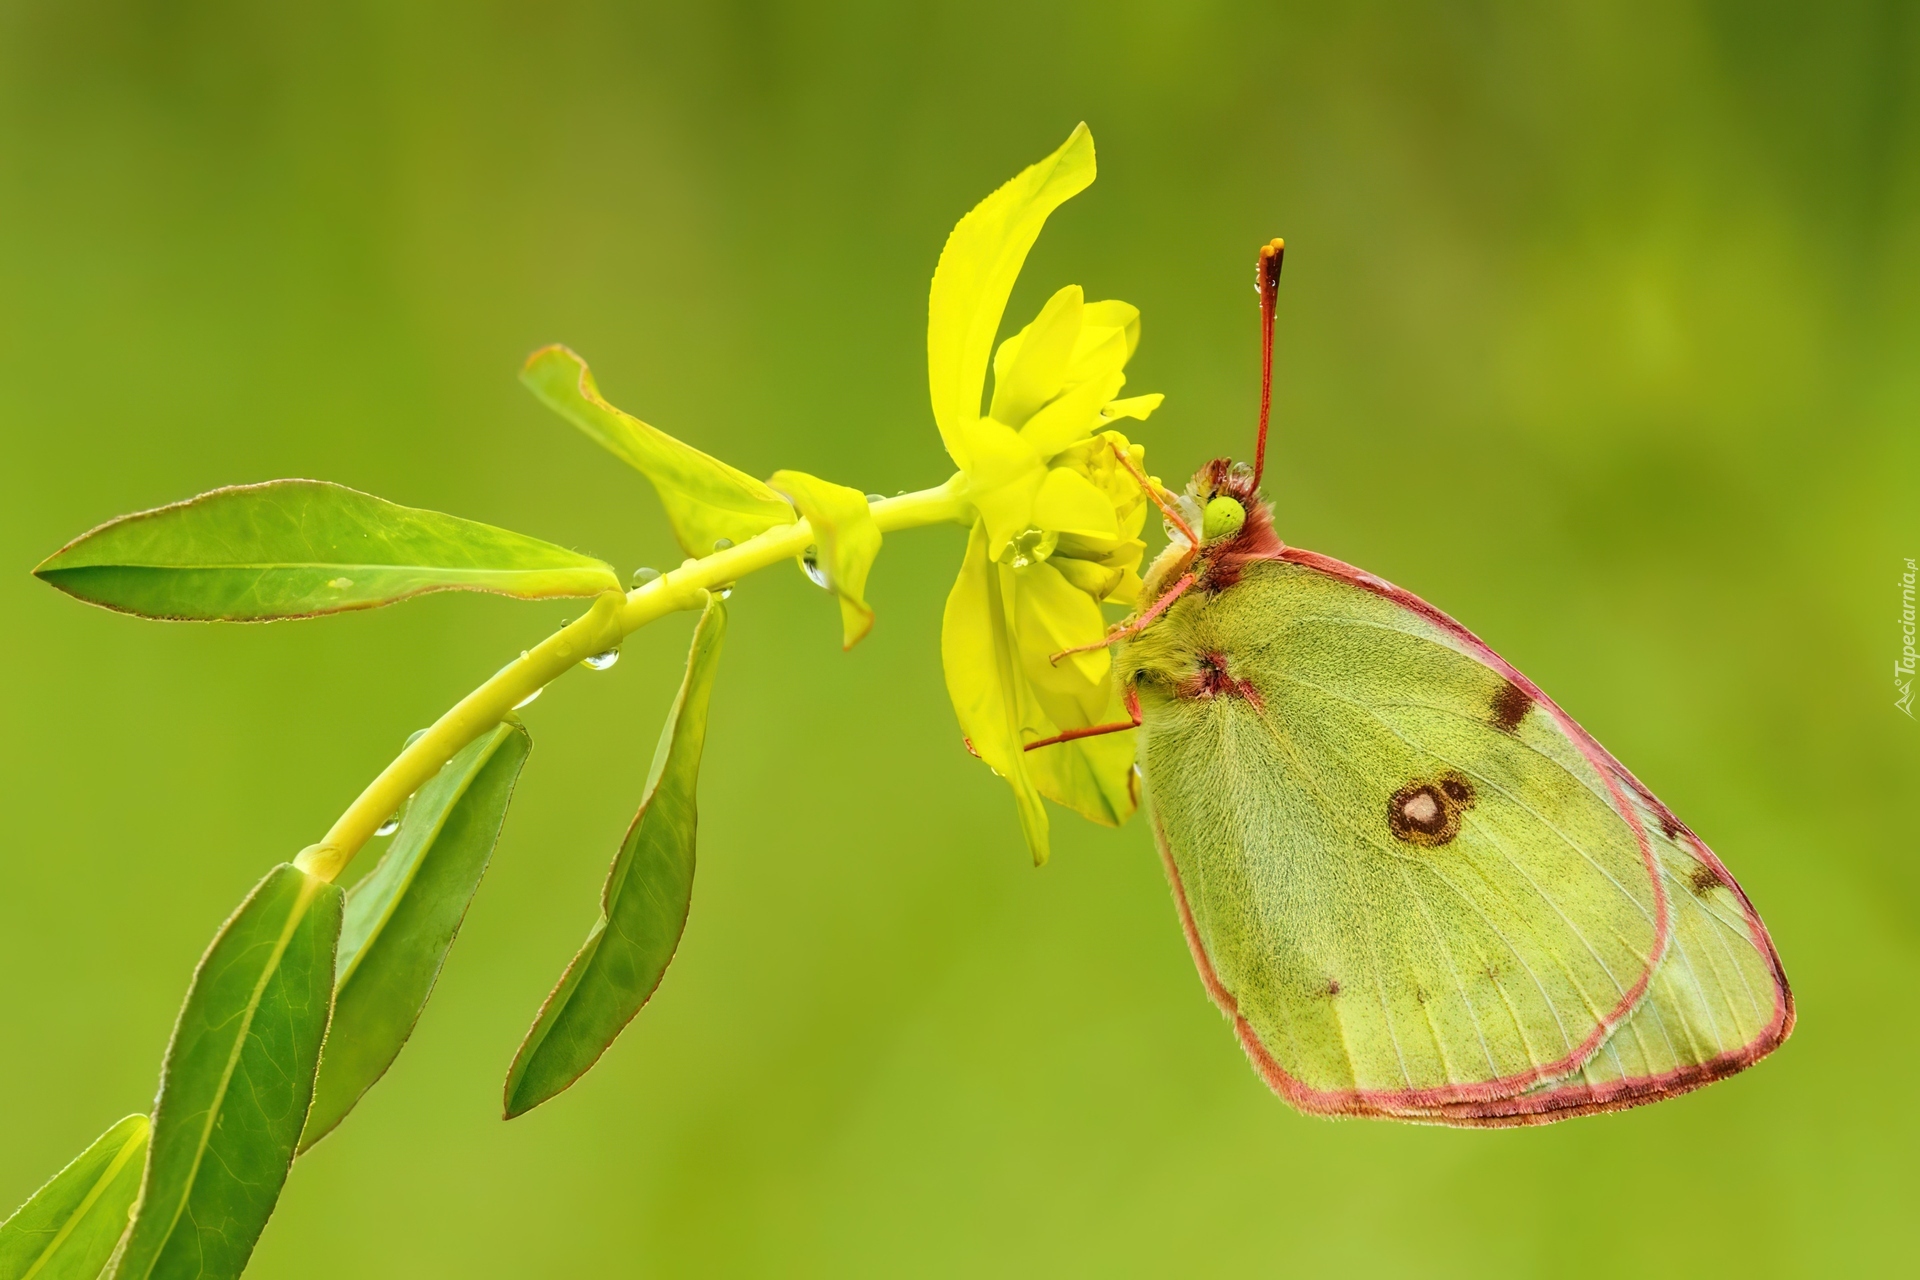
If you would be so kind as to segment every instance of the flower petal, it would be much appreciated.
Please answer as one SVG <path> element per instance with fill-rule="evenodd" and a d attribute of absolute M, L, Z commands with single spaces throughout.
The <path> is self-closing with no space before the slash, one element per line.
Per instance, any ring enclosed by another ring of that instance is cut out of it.
<path fill-rule="evenodd" d="M 1033 501 L 1033 522 L 1043 529 L 1098 538 L 1116 538 L 1119 532 L 1112 503 L 1089 479 L 1066 467 L 1055 467 L 1048 471 Z"/>
<path fill-rule="evenodd" d="M 1060 555 L 1057 551 L 1047 562 L 1075 587 L 1097 601 L 1104 600 L 1124 583 L 1127 571 L 1124 567 L 1102 565 L 1095 561 Z"/>
<path fill-rule="evenodd" d="M 1088 820 L 1108 826 L 1120 826 L 1139 808 L 1139 794 L 1134 768 L 1137 749 L 1136 732 L 1125 731 L 1048 746 L 1028 753 L 1027 766 L 1035 787 L 1048 799 L 1069 808 Z M 1127 714 L 1116 696 L 1111 713 L 1103 722 L 1124 722 Z"/>
<path fill-rule="evenodd" d="M 1022 434 L 1031 444 L 1040 457 L 1047 458 L 1085 439 L 1104 422 L 1101 410 L 1125 382 L 1124 374 L 1115 372 L 1107 376 L 1083 383 L 1067 391 L 1030 418 L 1022 429 Z"/>
<path fill-rule="evenodd" d="M 1043 803 L 1027 772 L 1022 732 L 1034 709 L 1015 655 L 1001 578 L 1010 572 L 991 562 L 987 554 L 987 532 L 983 523 L 974 524 L 962 569 L 948 597 L 943 617 L 941 649 L 947 687 L 959 722 L 975 752 L 1012 786 L 1025 838 L 1036 865 L 1047 861 L 1049 821 Z"/>
<path fill-rule="evenodd" d="M 1108 300 L 1087 304 L 1082 328 L 1067 369 L 1066 384 L 1075 384 L 1116 372 L 1124 367 L 1137 347 L 1139 336 L 1139 310 L 1124 302 Z"/>
<path fill-rule="evenodd" d="M 963 426 L 958 435 L 973 464 L 967 469 L 968 496 L 988 526 L 990 557 L 997 559 L 1009 540 L 1032 524 L 1032 502 L 1046 476 L 1045 463 L 1019 433 L 992 418 L 981 418 Z"/>
<path fill-rule="evenodd" d="M 1105 341 L 1108 330 L 1119 330 L 1125 334 L 1127 358 L 1131 357 L 1138 345 L 1140 333 L 1140 313 L 1138 308 L 1124 301 L 1108 299 L 1086 304 L 1082 342 L 1076 349 L 1076 361 Z"/>
<path fill-rule="evenodd" d="M 708 555 L 722 537 L 738 543 L 796 518 L 792 508 L 764 483 L 614 407 L 601 396 L 584 359 L 564 346 L 552 345 L 532 353 L 521 372 L 521 380 L 544 402 L 601 445 L 645 474 L 658 492 L 677 540 L 690 555 Z"/>
<path fill-rule="evenodd" d="M 1079 285 L 1069 285 L 1054 293 L 1034 321 L 1000 346 L 994 361 L 995 385 L 989 415 L 1001 423 L 1017 428 L 1063 389 L 1082 329 L 1083 293 Z"/>
<path fill-rule="evenodd" d="M 1096 170 L 1093 138 L 1082 123 L 1055 153 L 1027 169 L 982 201 L 955 226 L 943 250 L 930 290 L 928 336 L 929 386 L 935 419 L 951 456 L 962 469 L 972 466 L 959 436 L 962 425 L 979 416 L 987 363 L 1009 294 L 1026 256 L 1051 212 L 1093 181 Z"/>
<path fill-rule="evenodd" d="M 782 470 L 770 477 L 770 487 L 786 495 L 812 526 L 819 541 L 819 565 L 840 602 L 843 625 L 843 650 L 850 650 L 873 627 L 874 611 L 864 600 L 864 588 L 873 562 L 883 543 L 865 495 L 858 490 L 828 482 L 803 472 Z"/>
<path fill-rule="evenodd" d="M 1106 419 L 1113 420 L 1128 418 L 1144 420 L 1161 405 L 1165 397 L 1160 392 L 1151 394 L 1110 401 L 1103 410 Z"/>
<path fill-rule="evenodd" d="M 1110 698 L 1106 685 L 1112 657 L 1101 643 L 1108 627 L 1096 601 L 1073 585 L 1048 562 L 1040 562 L 1014 572 L 1013 622 L 1022 668 L 1048 717 L 1062 728 L 1078 728 L 1095 724 Z M 1095 646 L 1053 663 L 1050 656 L 1064 649 Z"/>

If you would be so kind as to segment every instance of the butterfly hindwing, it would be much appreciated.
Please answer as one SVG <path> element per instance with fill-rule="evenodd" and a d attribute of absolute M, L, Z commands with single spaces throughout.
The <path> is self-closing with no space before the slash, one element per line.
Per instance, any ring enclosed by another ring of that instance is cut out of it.
<path fill-rule="evenodd" d="M 1742 890 L 1706 846 L 1617 764 L 1615 775 L 1650 836 L 1667 890 L 1673 931 L 1648 992 L 1631 1016 L 1577 1072 L 1507 1099 L 1446 1109 L 1451 1123 L 1497 1126 L 1535 1123 L 1629 1106 L 1696 1088 L 1744 1068 L 1775 1048 L 1792 1029 L 1793 1011 L 1790 991 L 1768 933 Z"/>
<path fill-rule="evenodd" d="M 1119 657 L 1139 686 L 1145 718 L 1143 755 L 1160 843 L 1201 973 L 1268 1082 L 1303 1110 L 1474 1124 L 1508 1124 L 1621 1104 L 1727 1073 L 1784 1035 L 1784 986 L 1763 929 L 1725 870 L 1549 699 L 1439 611 L 1337 562 L 1291 550 L 1216 594 L 1193 593 Z"/>

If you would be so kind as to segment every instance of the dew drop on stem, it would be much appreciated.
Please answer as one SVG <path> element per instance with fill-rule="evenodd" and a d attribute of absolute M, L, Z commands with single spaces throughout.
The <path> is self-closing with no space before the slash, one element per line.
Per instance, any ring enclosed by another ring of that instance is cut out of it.
<path fill-rule="evenodd" d="M 400 814 L 396 812 L 380 824 L 374 833 L 376 837 L 387 837 L 392 835 L 398 830 L 401 821 Z"/>
<path fill-rule="evenodd" d="M 536 688 L 513 707 L 514 710 L 522 709 L 538 699 L 544 691 L 545 685 Z"/>
<path fill-rule="evenodd" d="M 722 537 L 716 540 L 714 544 L 714 550 L 717 552 L 726 550 L 734 546 L 734 542 L 729 538 Z"/>
<path fill-rule="evenodd" d="M 633 573 L 631 579 L 632 587 L 637 589 L 661 577 L 661 571 L 651 567 L 639 567 Z"/>
<path fill-rule="evenodd" d="M 619 661 L 620 651 L 617 647 L 590 656 L 584 659 L 582 665 L 596 671 L 604 671 L 614 666 Z"/>

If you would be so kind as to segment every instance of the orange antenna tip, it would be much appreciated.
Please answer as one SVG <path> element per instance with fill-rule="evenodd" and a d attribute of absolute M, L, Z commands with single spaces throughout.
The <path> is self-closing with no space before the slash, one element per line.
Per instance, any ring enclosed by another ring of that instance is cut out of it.
<path fill-rule="evenodd" d="M 1274 322 L 1278 287 L 1284 255 L 1284 239 L 1275 238 L 1260 248 L 1258 259 L 1257 288 L 1260 296 L 1261 328 L 1261 388 L 1254 470 L 1256 488 L 1263 477 L 1271 406 L 1272 357 Z"/>

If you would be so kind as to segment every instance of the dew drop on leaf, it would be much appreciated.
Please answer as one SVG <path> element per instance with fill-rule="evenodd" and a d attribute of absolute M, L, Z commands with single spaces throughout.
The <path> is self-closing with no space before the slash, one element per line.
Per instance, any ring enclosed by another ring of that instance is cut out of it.
<path fill-rule="evenodd" d="M 583 660 L 583 665 L 595 671 L 604 671 L 614 666 L 619 661 L 620 651 L 617 647 L 589 656 Z"/>

